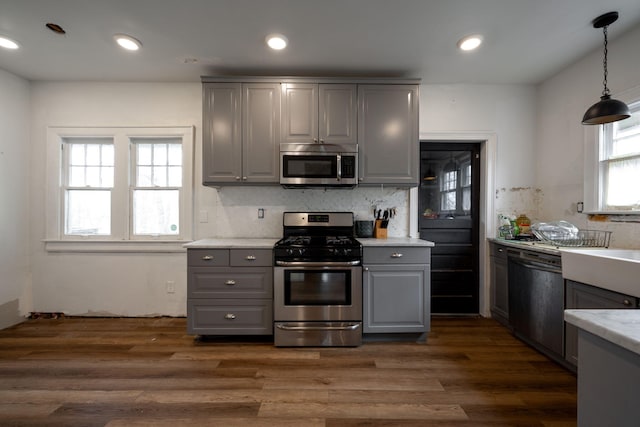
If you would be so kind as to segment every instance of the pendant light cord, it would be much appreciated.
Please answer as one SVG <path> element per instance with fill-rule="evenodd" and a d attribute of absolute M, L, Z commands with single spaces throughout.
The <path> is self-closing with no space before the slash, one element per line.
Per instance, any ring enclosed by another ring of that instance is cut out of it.
<path fill-rule="evenodd" d="M 603 96 L 607 96 L 610 95 L 610 91 L 608 87 L 607 86 L 607 77 L 608 73 L 607 66 L 607 57 L 608 51 L 607 47 L 608 43 L 607 32 L 608 27 L 606 24 L 603 28 L 604 40 L 604 57 L 603 61 L 604 77 L 603 82 L 604 88 L 602 94 Z"/>

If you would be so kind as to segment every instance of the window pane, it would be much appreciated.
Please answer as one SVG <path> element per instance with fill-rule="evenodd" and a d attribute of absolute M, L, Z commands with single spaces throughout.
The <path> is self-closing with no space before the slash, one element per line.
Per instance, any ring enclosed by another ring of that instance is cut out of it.
<path fill-rule="evenodd" d="M 167 186 L 167 168 L 163 166 L 164 167 L 159 167 L 155 166 L 157 167 L 153 167 L 153 184 L 154 186 L 165 187 Z"/>
<path fill-rule="evenodd" d="M 86 165 L 100 165 L 101 159 L 101 154 L 100 145 L 96 144 L 86 144 Z"/>
<path fill-rule="evenodd" d="M 114 148 L 113 144 L 102 144 L 102 165 L 107 166 L 113 166 L 114 164 Z"/>
<path fill-rule="evenodd" d="M 608 178 L 606 188 L 606 205 L 609 207 L 628 207 L 640 205 L 640 186 L 637 185 L 640 174 L 640 157 L 634 159 L 609 162 Z"/>
<path fill-rule="evenodd" d="M 69 186 L 74 187 L 85 187 L 85 174 L 84 176 L 85 167 L 71 166 L 69 172 Z"/>
<path fill-rule="evenodd" d="M 153 165 L 167 165 L 167 144 L 154 144 L 153 149 Z"/>
<path fill-rule="evenodd" d="M 152 168 L 147 166 L 137 166 L 137 179 L 136 186 L 141 187 L 152 187 Z"/>
<path fill-rule="evenodd" d="M 182 185 L 182 167 L 178 166 L 172 166 L 168 168 L 168 175 L 169 173 L 168 182 L 168 186 L 171 187 L 181 187 Z"/>
<path fill-rule="evenodd" d="M 113 187 L 114 177 L 114 149 L 113 144 L 75 143 L 68 143 L 69 153 L 69 168 L 67 172 L 67 185 L 71 187 L 80 187 L 109 188 Z"/>
<path fill-rule="evenodd" d="M 170 165 L 174 165 L 181 166 L 182 164 L 182 145 L 180 144 L 169 144 L 168 163 Z"/>
<path fill-rule="evenodd" d="M 179 235 L 179 190 L 135 190 L 133 196 L 133 226 L 135 235 Z"/>
<path fill-rule="evenodd" d="M 85 165 L 85 144 L 69 144 L 70 150 L 70 165 Z"/>
<path fill-rule="evenodd" d="M 65 234 L 70 235 L 110 235 L 111 192 L 108 190 L 68 190 L 66 193 L 66 203 Z"/>
<path fill-rule="evenodd" d="M 137 144 L 137 165 L 152 165 L 152 144 Z"/>

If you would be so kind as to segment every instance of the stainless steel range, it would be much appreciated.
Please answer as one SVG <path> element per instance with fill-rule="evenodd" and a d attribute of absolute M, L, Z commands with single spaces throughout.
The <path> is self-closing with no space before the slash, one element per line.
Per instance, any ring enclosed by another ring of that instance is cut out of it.
<path fill-rule="evenodd" d="M 354 237 L 354 221 L 352 212 L 285 212 L 283 217 L 284 237 L 274 245 L 274 341 L 276 346 L 359 346 L 362 340 L 362 246 Z"/>

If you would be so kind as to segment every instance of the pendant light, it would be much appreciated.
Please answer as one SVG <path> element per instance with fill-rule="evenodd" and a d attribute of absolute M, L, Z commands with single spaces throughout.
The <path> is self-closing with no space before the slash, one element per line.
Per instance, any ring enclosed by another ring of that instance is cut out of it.
<path fill-rule="evenodd" d="M 585 113 L 582 120 L 582 124 L 587 125 L 595 125 L 613 122 L 625 119 L 630 117 L 630 111 L 628 107 L 624 102 L 617 100 L 611 98 L 609 89 L 607 85 L 607 27 L 618 19 L 618 12 L 613 11 L 605 14 L 598 17 L 593 20 L 593 28 L 603 28 L 604 40 L 604 57 L 603 61 L 604 75 L 603 83 L 604 87 L 600 101 L 590 107 Z"/>

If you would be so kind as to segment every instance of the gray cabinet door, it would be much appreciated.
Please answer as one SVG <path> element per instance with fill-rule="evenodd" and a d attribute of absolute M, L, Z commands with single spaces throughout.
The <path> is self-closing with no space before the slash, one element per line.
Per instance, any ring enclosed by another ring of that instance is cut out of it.
<path fill-rule="evenodd" d="M 280 85 L 267 83 L 243 83 L 242 89 L 242 181 L 251 184 L 279 183 L 279 149 L 280 127 Z"/>
<path fill-rule="evenodd" d="M 319 84 L 319 141 L 322 143 L 327 143 L 344 145 L 357 143 L 357 90 L 355 84 Z"/>
<path fill-rule="evenodd" d="M 430 326 L 430 314 L 429 305 L 430 299 L 428 265 L 415 265 L 411 264 L 399 265 L 381 265 L 365 266 L 363 277 L 363 321 L 365 333 L 387 333 L 410 332 L 424 333 L 428 331 Z"/>
<path fill-rule="evenodd" d="M 418 85 L 358 85 L 358 131 L 360 184 L 365 185 L 387 184 L 399 186 L 417 186 L 419 169 L 418 103 L 419 91 Z"/>
<path fill-rule="evenodd" d="M 241 83 L 204 83 L 203 89 L 203 184 L 208 184 L 236 182 L 240 182 L 242 176 L 241 93 Z"/>
<path fill-rule="evenodd" d="M 638 301 L 635 297 L 630 296 L 584 284 L 570 280 L 566 280 L 566 309 L 636 309 Z M 578 358 L 578 328 L 565 322 L 565 359 L 569 362 L 577 366 Z"/>
<path fill-rule="evenodd" d="M 490 247 L 491 254 L 490 258 L 491 262 L 490 267 L 491 278 L 490 283 L 490 291 L 491 311 L 494 318 L 501 323 L 508 326 L 509 322 L 508 291 L 508 271 L 507 252 L 506 247 L 492 243 Z"/>
<path fill-rule="evenodd" d="M 282 91 L 282 132 L 281 143 L 314 143 L 318 142 L 318 85 L 305 83 L 282 83 L 281 89 Z"/>

